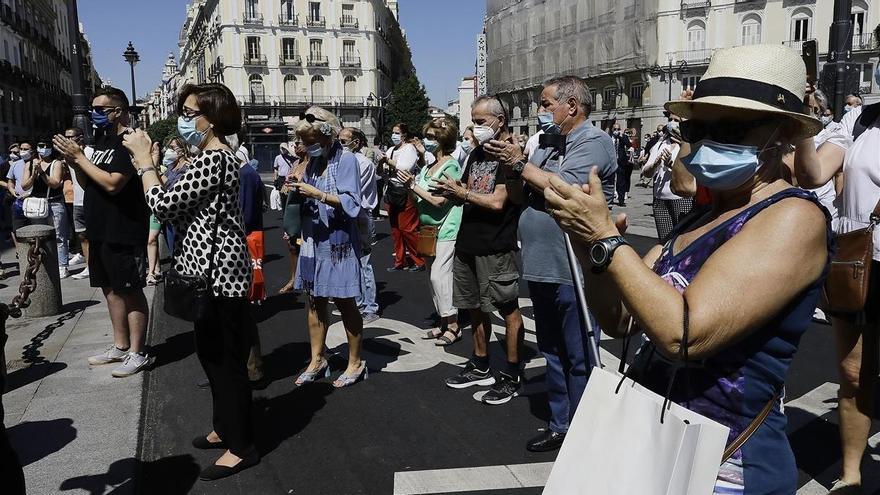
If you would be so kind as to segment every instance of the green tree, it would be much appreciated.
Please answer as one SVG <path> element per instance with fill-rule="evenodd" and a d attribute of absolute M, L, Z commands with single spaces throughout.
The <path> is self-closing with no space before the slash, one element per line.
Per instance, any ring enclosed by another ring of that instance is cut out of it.
<path fill-rule="evenodd" d="M 385 119 L 386 125 L 382 138 L 387 142 L 394 125 L 400 122 L 406 123 L 412 132 L 419 133 L 424 125 L 431 119 L 428 113 L 429 101 L 425 89 L 416 76 L 412 75 L 398 80 L 393 87 L 391 97 L 386 109 Z"/>
<path fill-rule="evenodd" d="M 169 117 L 167 119 L 156 121 L 147 128 L 147 132 L 154 142 L 158 142 L 162 145 L 164 145 L 166 139 L 178 135 L 177 126 L 177 117 Z"/>

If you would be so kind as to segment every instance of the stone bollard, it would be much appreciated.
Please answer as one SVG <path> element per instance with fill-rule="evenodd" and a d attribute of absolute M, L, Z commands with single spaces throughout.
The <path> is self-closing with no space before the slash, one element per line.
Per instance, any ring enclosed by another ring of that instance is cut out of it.
<path fill-rule="evenodd" d="M 36 287 L 30 295 L 30 304 L 23 312 L 26 317 L 40 317 L 61 314 L 62 300 L 55 231 L 54 227 L 47 225 L 28 225 L 17 230 L 16 234 L 20 273 L 23 280 L 28 264 L 28 254 L 31 239 L 37 239 L 42 251 L 40 267 L 36 274 Z"/>

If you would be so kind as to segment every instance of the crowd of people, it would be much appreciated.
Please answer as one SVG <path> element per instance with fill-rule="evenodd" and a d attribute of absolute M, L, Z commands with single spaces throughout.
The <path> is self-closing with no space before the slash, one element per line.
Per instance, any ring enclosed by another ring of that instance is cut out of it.
<path fill-rule="evenodd" d="M 416 336 L 446 347 L 461 340 L 467 324 L 472 329 L 471 358 L 446 384 L 450 388 L 488 387 L 481 400 L 488 405 L 506 404 L 523 390 L 523 325 L 519 304 L 521 279 L 528 286 L 545 373 L 550 423 L 524 444 L 529 451 L 553 451 L 562 445 L 595 364 L 589 355 L 588 326 L 641 344 L 629 372 L 640 384 L 730 428 L 731 440 L 746 429 L 755 433 L 721 465 L 716 493 L 794 493 L 798 477 L 781 405 L 786 372 L 814 315 L 835 248 L 834 235 L 874 224 L 872 213 L 880 193 L 880 103 L 863 107 L 857 97 L 848 98 L 845 118 L 836 123 L 826 95 L 804 82 L 804 62 L 787 47 L 758 45 L 717 51 L 695 92 L 665 105 L 666 123 L 643 137 L 615 122 L 606 130 L 590 123 L 593 100 L 584 78 L 559 76 L 543 84 L 537 118 L 540 132 L 526 140 L 510 131 L 508 111 L 498 96 L 479 96 L 470 108 L 473 125 L 461 130 L 450 118 L 432 119 L 419 130 L 395 123 L 387 148 L 318 106 L 306 109 L 294 124 L 295 140 L 280 147 L 269 188 L 278 191 L 290 261 L 290 279 L 280 292 L 306 295 L 310 361 L 294 381 L 300 387 L 331 376 L 326 344 L 331 302 L 342 320 L 348 343 L 347 365 L 332 383 L 342 389 L 369 377 L 363 351 L 363 326 L 381 317 L 371 256 L 384 203 L 393 241 L 394 263 L 388 272 L 423 272 L 438 324 Z M 205 277 L 211 297 L 210 312 L 195 319 L 196 350 L 213 396 L 212 430 L 193 439 L 194 447 L 225 451 L 201 476 L 205 481 L 230 476 L 259 462 L 251 416 L 251 385 L 262 378 L 258 329 L 249 304 L 267 297 L 262 277 L 263 216 L 269 196 L 242 142 L 239 107 L 229 89 L 220 84 L 184 86 L 177 106 L 179 135 L 162 144 L 128 127 L 125 94 L 107 87 L 91 103 L 96 143 L 85 147 L 81 130 L 73 127 L 47 141 L 14 144 L 7 181 L 14 227 L 43 222 L 57 230 L 59 267 L 68 275 L 69 244 L 79 245 L 92 286 L 103 289 L 114 330 L 112 346 L 88 360 L 93 365 L 121 363 L 112 375 L 126 377 L 148 368 L 154 358 L 146 349 L 147 307 L 143 286 L 161 281 L 156 243 L 162 230 L 174 255 L 169 277 Z M 858 493 L 877 373 L 877 339 L 880 242 L 875 242 L 868 303 L 859 313 L 830 315 L 837 342 L 843 471 L 831 494 Z M 625 214 L 612 219 L 613 203 L 625 206 L 636 169 L 642 186 L 651 187 L 658 245 L 642 257 L 627 243 Z M 504 321 L 503 367 L 493 370 L 489 356 L 493 312 Z M 38 219 L 24 209 L 24 197 L 46 198 L 50 212 Z M 582 279 L 591 314 L 580 314 L 576 285 Z M 572 273 L 565 236 L 571 239 L 582 270 Z M 682 361 L 693 363 L 686 380 L 672 380 Z"/>

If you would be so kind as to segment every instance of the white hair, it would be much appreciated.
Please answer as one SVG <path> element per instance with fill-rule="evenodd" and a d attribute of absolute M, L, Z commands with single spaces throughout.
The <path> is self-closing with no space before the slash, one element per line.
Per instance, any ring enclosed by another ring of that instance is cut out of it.
<path fill-rule="evenodd" d="M 335 141 L 341 128 L 341 124 L 336 115 L 329 111 L 317 106 L 311 106 L 303 113 L 316 117 L 315 121 L 311 123 L 304 119 L 300 119 L 295 125 L 295 132 L 297 136 L 301 138 L 305 135 L 316 133 L 328 136 Z"/>

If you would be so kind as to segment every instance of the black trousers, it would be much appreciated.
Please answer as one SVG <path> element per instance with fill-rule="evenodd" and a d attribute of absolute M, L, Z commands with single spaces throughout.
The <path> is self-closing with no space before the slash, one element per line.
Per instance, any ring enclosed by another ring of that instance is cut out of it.
<path fill-rule="evenodd" d="M 2 403 L 2 395 L 5 391 L 6 385 L 5 353 L 3 351 L 7 338 L 5 331 L 5 324 L 0 322 L 3 328 L 0 328 L 0 367 L 4 368 L 0 370 L 0 485 L 3 489 L 2 493 L 12 495 L 25 495 L 25 480 L 23 470 L 15 451 L 11 447 L 5 426 L 3 425 L 4 409 Z"/>
<path fill-rule="evenodd" d="M 631 185 L 631 179 L 634 168 L 634 164 L 627 162 L 618 162 L 618 168 L 616 174 L 616 189 L 618 201 L 620 203 L 625 203 L 626 195 L 630 191 Z"/>
<path fill-rule="evenodd" d="M 251 339 L 248 327 L 249 309 L 245 298 L 220 298 L 213 301 L 214 310 L 210 317 L 195 322 L 196 352 L 209 381 L 213 402 L 213 427 L 232 453 L 242 458 L 254 445 L 252 414 L 252 396 L 247 370 L 247 365 L 251 344 Z"/>

